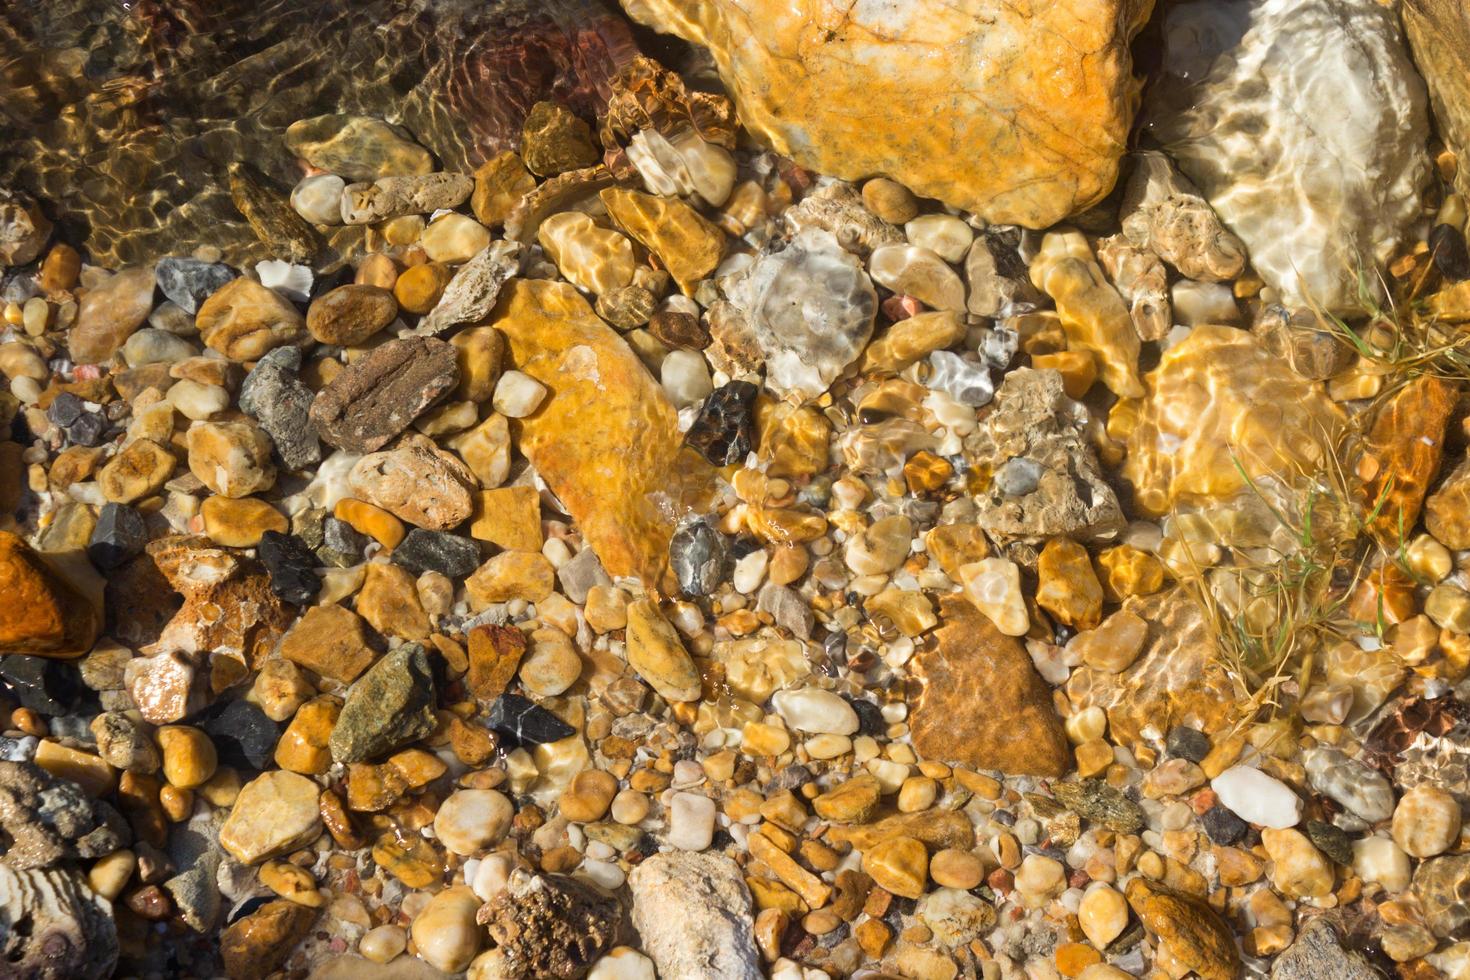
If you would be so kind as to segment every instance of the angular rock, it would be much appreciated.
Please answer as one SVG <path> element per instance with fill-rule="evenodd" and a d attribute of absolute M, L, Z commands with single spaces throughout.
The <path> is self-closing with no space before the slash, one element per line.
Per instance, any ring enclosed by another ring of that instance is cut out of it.
<path fill-rule="evenodd" d="M 798 233 L 808 228 L 816 228 L 830 233 L 842 248 L 864 258 L 880 246 L 904 243 L 904 234 L 899 228 L 876 215 L 864 205 L 863 198 L 853 186 L 844 182 L 835 182 L 827 186 L 817 188 L 784 213 L 783 219 Z"/>
<path fill-rule="evenodd" d="M 526 634 L 518 628 L 487 624 L 473 628 L 467 636 L 467 653 L 469 664 L 465 682 L 471 693 L 478 699 L 492 701 L 501 697 L 515 676 L 526 649 Z M 502 705 L 502 722 L 508 721 Z"/>
<path fill-rule="evenodd" d="M 271 530 L 262 533 L 257 548 L 257 553 L 269 573 L 273 593 L 283 601 L 300 607 L 313 603 L 321 587 L 321 581 L 316 575 L 317 559 L 311 549 L 298 536 Z"/>
<path fill-rule="evenodd" d="M 175 590 L 184 594 L 184 604 L 164 628 L 157 642 L 162 649 L 190 653 L 202 651 L 231 655 L 255 667 L 274 649 L 295 615 L 271 592 L 269 576 L 259 562 L 236 558 L 202 538 L 177 536 L 153 540 L 145 550 Z"/>
<path fill-rule="evenodd" d="M 1188 279 L 1205 282 L 1224 282 L 1236 278 L 1246 265 L 1245 245 L 1222 225 L 1217 215 L 1192 184 L 1179 173 L 1167 156 L 1156 152 L 1140 152 L 1133 157 L 1134 170 L 1125 188 L 1121 207 L 1123 235 L 1136 247 L 1149 249 Z"/>
<path fill-rule="evenodd" d="M 103 980 L 113 975 L 119 953 L 118 938 L 110 901 L 92 892 L 82 872 L 66 870 L 23 870 L 0 862 L 0 956 L 9 975 L 18 978 L 37 978 L 41 980 Z"/>
<path fill-rule="evenodd" d="M 213 263 L 187 257 L 167 256 L 158 261 L 154 268 L 154 274 L 159 291 L 166 297 L 187 313 L 194 314 L 202 303 L 212 294 L 237 277 L 235 270 L 222 263 Z"/>
<path fill-rule="evenodd" d="M 93 799 L 76 782 L 53 775 L 30 762 L 0 761 L 0 825 L 7 841 L 3 864 L 16 870 L 43 869 L 64 862 L 74 862 L 99 858 L 127 845 L 133 839 L 125 819 L 108 803 Z"/>
<path fill-rule="evenodd" d="M 233 161 L 227 167 L 229 189 L 232 203 L 246 219 L 252 231 L 273 257 L 291 263 L 307 263 L 317 254 L 320 244 L 312 228 L 291 208 L 285 195 L 255 167 L 240 161 Z"/>
<path fill-rule="evenodd" d="M 1052 783 L 1053 795 L 1068 809 L 1089 820 L 1101 824 L 1118 833 L 1125 834 L 1137 833 L 1146 821 L 1146 815 L 1141 806 L 1124 795 L 1121 791 L 1098 779 L 1079 779 L 1081 780 Z"/>
<path fill-rule="evenodd" d="M 286 130 L 285 141 L 290 150 L 321 170 L 355 181 L 372 180 L 384 176 L 429 174 L 434 168 L 434 161 L 429 152 L 415 142 L 406 130 L 375 117 L 341 114 L 311 117 L 294 122 Z"/>
<path fill-rule="evenodd" d="M 480 909 L 476 920 L 486 925 L 494 944 L 492 975 L 509 980 L 576 980 L 585 977 L 598 958 L 617 943 L 622 931 L 623 913 L 617 899 L 580 880 L 560 875 L 535 875 L 520 869 L 512 873 L 507 887 Z"/>
<path fill-rule="evenodd" d="M 1159 257 L 1152 251 L 1135 246 L 1124 236 L 1120 234 L 1100 240 L 1097 245 L 1097 258 L 1118 292 L 1128 304 L 1135 331 L 1141 340 L 1158 341 L 1166 337 L 1173 324 L 1167 271 Z"/>
<path fill-rule="evenodd" d="M 415 434 L 406 438 L 392 451 L 369 453 L 354 464 L 348 477 L 353 496 L 383 508 L 408 523 L 432 530 L 448 530 L 467 520 L 473 511 L 472 490 L 479 486 L 474 474 L 456 456 L 438 449 L 431 439 Z"/>
<path fill-rule="evenodd" d="M 290 901 L 273 899 L 231 924 L 219 936 L 220 956 L 227 974 L 233 980 L 262 980 L 279 969 L 301 941 L 306 937 L 318 915 L 318 910 Z"/>
<path fill-rule="evenodd" d="M 23 192 L 0 188 L 0 266 L 16 266 L 29 264 L 38 257 L 50 236 L 52 225 L 34 199 Z"/>
<path fill-rule="evenodd" d="M 280 650 L 282 658 L 306 668 L 319 675 L 350 684 L 371 664 L 375 656 L 374 651 L 369 647 L 364 622 L 357 614 L 338 604 L 310 606 L 282 640 Z"/>
<path fill-rule="evenodd" d="M 724 283 L 731 304 L 740 311 L 753 344 L 766 363 L 766 383 L 775 393 L 797 402 L 815 399 L 862 353 L 871 336 L 877 311 L 877 295 L 870 279 L 854 256 L 841 248 L 832 234 L 817 229 L 802 232 L 782 249 L 761 254 L 735 281 Z"/>
<path fill-rule="evenodd" d="M 230 701 L 222 710 L 203 721 L 200 726 L 216 747 L 220 762 L 242 769 L 260 771 L 269 768 L 273 758 L 273 751 L 280 737 L 282 726 L 270 720 L 258 706 L 243 700 Z"/>
<path fill-rule="evenodd" d="M 743 381 L 732 381 L 711 393 L 700 406 L 697 414 L 685 436 L 687 442 L 715 466 L 727 466 L 742 462 L 753 448 L 754 427 L 752 414 L 759 389 L 754 383 Z"/>
<path fill-rule="evenodd" d="M 300 341 L 307 337 L 304 318 L 288 300 L 254 280 L 242 277 L 232 280 L 209 296 L 200 306 L 195 319 L 201 338 L 207 346 L 231 360 L 240 362 L 257 360 L 274 348 Z"/>
<path fill-rule="evenodd" d="M 344 188 L 341 207 L 343 223 L 349 225 L 366 224 L 408 214 L 426 214 L 436 210 L 454 208 L 468 198 L 473 189 L 473 179 L 467 175 L 458 173 L 432 173 L 423 175 L 382 177 L 370 183 L 353 183 Z"/>
<path fill-rule="evenodd" d="M 1447 428 L 1458 403 L 1459 385 L 1426 373 L 1407 382 L 1382 405 L 1365 439 L 1365 460 L 1376 464 L 1377 469 L 1361 488 L 1361 500 L 1367 511 L 1376 513 L 1369 528 L 1385 547 L 1397 548 L 1417 522 L 1426 491 L 1438 473 L 1443 455 Z"/>
<path fill-rule="evenodd" d="M 459 375 L 454 346 L 438 339 L 413 337 L 389 341 L 348 366 L 317 394 L 310 408 L 310 420 L 323 440 L 354 453 L 372 453 L 408 427 L 418 416 L 447 396 L 457 383 Z"/>
<path fill-rule="evenodd" d="M 509 283 L 496 310 L 494 324 L 506 335 L 514 364 L 555 393 L 533 415 L 521 420 L 519 447 L 574 519 L 608 572 L 614 576 L 639 575 L 645 583 L 658 583 L 665 566 L 672 523 L 668 515 L 690 491 L 701 487 L 708 471 L 703 464 L 689 465 L 679 452 L 682 442 L 674 409 L 632 350 L 598 318 L 582 297 L 569 284 L 516 279 Z M 616 455 L 604 452 L 608 444 L 626 447 Z M 641 434 L 632 444 L 625 437 L 632 430 Z"/>
<path fill-rule="evenodd" d="M 656 197 L 626 188 L 614 187 L 601 191 L 599 197 L 617 224 L 656 255 L 682 290 L 689 293 L 697 282 L 709 276 L 719 264 L 725 249 L 725 233 L 681 200 Z"/>
<path fill-rule="evenodd" d="M 144 322 L 152 310 L 155 285 L 153 268 L 144 266 L 123 269 L 99 285 L 90 289 L 82 296 L 75 323 L 68 336 L 67 346 L 73 360 L 82 363 L 101 363 L 107 361 Z"/>
<path fill-rule="evenodd" d="M 59 574 L 18 536 L 8 531 L 0 531 L 0 594 L 6 598 L 0 605 L 0 652 L 34 654 L 47 657 L 72 657 L 88 652 L 101 628 L 102 610 Z"/>
<path fill-rule="evenodd" d="M 1318 980 L 1323 977 L 1338 980 L 1383 980 L 1383 974 L 1371 964 L 1361 952 L 1344 948 L 1335 928 L 1326 918 L 1314 918 L 1304 927 L 1293 944 L 1276 958 L 1272 965 L 1270 980 Z"/>
<path fill-rule="evenodd" d="M 1373 283 L 1372 263 L 1385 261 L 1418 216 L 1419 193 L 1428 176 L 1426 145 L 1428 122 L 1424 87 L 1408 57 L 1395 12 L 1371 0 L 1261 0 L 1233 5 L 1198 0 L 1169 7 L 1164 20 L 1164 69 L 1146 114 L 1154 135 L 1213 206 L 1225 225 L 1246 243 L 1253 268 L 1294 308 L 1315 304 L 1331 312 L 1356 312 L 1362 272 Z"/>
<path fill-rule="evenodd" d="M 274 769 L 250 781 L 241 788 L 228 817 L 219 832 L 219 844 L 237 861 L 248 866 L 289 852 L 314 840 L 321 831 L 319 804 L 319 789 L 313 781 L 300 774 Z"/>
<path fill-rule="evenodd" d="M 1013 459 L 1023 458 L 1039 465 L 1040 475 L 1034 490 L 1020 495 L 1007 495 L 998 480 L 977 496 L 978 522 L 990 537 L 1002 544 L 1040 545 L 1048 537 L 1065 536 L 1084 542 L 1110 538 L 1123 528 L 1124 518 L 1115 494 L 1103 477 L 1086 434 L 1087 409 L 1065 396 L 1060 373 L 1023 368 L 1008 373 L 996 397 L 995 408 L 965 441 L 966 456 L 995 472 Z"/>
<path fill-rule="evenodd" d="M 444 289 L 437 303 L 414 330 L 415 334 L 432 336 L 441 334 L 455 325 L 483 320 L 493 308 L 505 283 L 519 273 L 522 259 L 522 248 L 517 242 L 497 241 L 492 243 L 459 268 Z"/>
<path fill-rule="evenodd" d="M 1019 642 L 1000 633 L 993 624 L 962 596 L 951 595 L 941 598 L 938 644 L 915 654 L 912 667 L 924 686 L 911 708 L 910 725 L 914 746 L 923 757 L 1012 774 L 1060 776 L 1071 767 L 1071 751 L 1052 703 L 1050 688 L 1042 681 Z M 979 702 L 977 692 L 986 692 Z"/>
<path fill-rule="evenodd" d="M 897 7 L 857 5 L 833 12 L 819 6 L 708 0 L 694 5 L 668 0 L 625 0 L 625 7 L 637 21 L 709 47 L 746 128 L 784 155 L 817 172 L 850 180 L 885 173 L 915 192 L 976 213 L 992 223 L 1044 228 L 1100 199 L 1111 189 L 1135 104 L 1128 43 L 1150 13 L 1150 3 L 1108 2 L 1081 15 L 1069 5 L 1023 7 L 981 0 L 958 7 L 935 0 L 917 0 Z M 919 78 L 911 70 L 917 58 L 927 67 Z"/>
<path fill-rule="evenodd" d="M 407 644 L 384 656 L 354 683 L 348 692 L 330 742 L 332 757 L 339 763 L 363 762 L 381 756 L 430 733 L 435 727 L 435 684 L 426 653 L 418 644 Z"/>
<path fill-rule="evenodd" d="M 552 713 L 519 695 L 504 693 L 497 697 L 486 719 L 486 725 L 514 745 L 531 747 L 561 740 L 576 734 L 576 730 Z"/>
<path fill-rule="evenodd" d="M 552 101 L 539 101 L 530 108 L 523 125 L 521 156 L 527 169 L 538 176 L 551 177 L 568 171 L 592 166 L 598 162 L 600 153 L 593 143 L 590 127 L 565 106 Z"/>
<path fill-rule="evenodd" d="M 1144 925 L 1182 966 L 1197 973 L 1202 980 L 1238 980 L 1242 967 L 1232 930 L 1210 906 L 1201 900 L 1170 891 L 1139 876 L 1129 882 L 1125 892 L 1128 902 Z"/>
<path fill-rule="evenodd" d="M 762 976 L 752 928 L 753 918 L 750 895 L 738 865 L 722 854 L 674 851 L 653 855 L 638 865 L 627 878 L 633 902 L 631 916 L 645 952 L 653 959 L 661 977 L 717 976 L 729 980 L 758 980 Z"/>
<path fill-rule="evenodd" d="M 409 530 L 402 541 L 392 552 L 391 561 L 417 575 L 431 570 L 453 578 L 462 578 L 472 573 L 481 563 L 479 547 L 472 539 L 457 535 L 416 527 Z"/>
<path fill-rule="evenodd" d="M 292 346 L 278 348 L 261 357 L 242 383 L 239 396 L 239 407 L 254 419 L 270 437 L 274 451 L 287 470 L 301 470 L 322 460 L 319 441 L 308 414 L 315 394 L 297 378 L 303 360 L 301 350 Z"/>
<path fill-rule="evenodd" d="M 87 554 L 90 561 L 100 569 L 105 571 L 115 568 L 141 553 L 148 540 L 148 534 L 141 514 L 134 508 L 115 503 L 107 503 L 99 510 L 96 524 L 87 544 Z"/>
<path fill-rule="evenodd" d="M 495 228 L 501 226 L 522 197 L 536 188 L 536 181 L 526 169 L 519 155 L 513 152 L 507 151 L 489 159 L 474 172 L 475 187 L 470 204 L 477 220 L 488 227 Z"/>

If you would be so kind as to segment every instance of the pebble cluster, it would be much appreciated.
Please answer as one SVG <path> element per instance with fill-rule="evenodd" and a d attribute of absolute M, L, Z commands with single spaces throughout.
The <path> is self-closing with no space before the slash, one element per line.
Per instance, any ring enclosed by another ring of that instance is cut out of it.
<path fill-rule="evenodd" d="M 111 272 L 88 264 L 18 192 L 0 195 L 4 253 L 0 475 L 0 704 L 0 924 L 0 945 L 19 976 L 333 975 L 408 976 L 408 962 L 475 979 L 1178 978 L 1469 977 L 1470 627 L 1470 462 L 1445 463 L 1467 435 L 1459 382 L 1426 372 L 1402 380 L 1326 331 L 1297 330 L 1237 239 L 1164 155 L 1140 154 L 1113 209 L 1040 234 L 950 211 L 883 177 L 847 184 L 739 142 L 731 104 L 640 58 L 621 73 L 597 129 L 556 102 L 534 106 L 520 145 L 469 174 L 447 173 L 399 126 L 355 115 L 302 119 L 286 135 L 309 172 L 285 198 L 241 166 L 230 175 L 242 213 L 282 258 L 236 270 L 202 249 Z M 1283 539 L 1258 502 L 1288 511 L 1304 487 L 1279 475 L 1324 462 L 1316 434 L 1362 429 L 1350 468 L 1377 556 L 1340 597 L 1356 628 L 1323 640 L 1268 705 L 1245 700 L 1199 588 L 1234 617 L 1254 614 L 1239 571 Z M 1436 228 L 1390 267 L 1395 284 L 1429 282 L 1444 321 L 1470 320 L 1461 199 L 1417 201 Z M 316 225 L 368 225 L 367 251 L 336 270 L 306 265 Z"/>

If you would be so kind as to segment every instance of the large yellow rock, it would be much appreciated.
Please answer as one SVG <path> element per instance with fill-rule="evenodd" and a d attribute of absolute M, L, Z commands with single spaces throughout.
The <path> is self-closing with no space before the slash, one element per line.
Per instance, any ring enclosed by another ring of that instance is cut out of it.
<path fill-rule="evenodd" d="M 632 349 L 600 319 L 572 285 L 552 281 L 514 279 L 506 285 L 492 320 L 507 338 L 512 364 L 546 386 L 550 394 L 533 416 L 519 420 L 519 447 L 577 522 L 607 571 L 616 576 L 637 575 L 650 587 L 657 584 L 664 569 L 673 523 L 685 503 L 708 479 L 709 469 L 691 453 L 682 453 L 676 411 Z"/>
<path fill-rule="evenodd" d="M 101 612 L 78 590 L 62 577 L 20 537 L 0 530 L 0 653 L 19 653 L 61 658 L 78 656 L 89 650 L 101 626 Z"/>
<path fill-rule="evenodd" d="M 1043 228 L 1097 201 L 1111 190 L 1139 97 L 1127 44 L 1152 11 L 1152 0 L 909 0 L 901 3 L 853 3 L 849 0 L 622 0 L 634 20 L 709 47 L 746 128 L 780 152 L 819 172 L 850 179 L 886 173 L 919 194 L 976 212 L 993 222 Z"/>
<path fill-rule="evenodd" d="M 1135 506 L 1147 516 L 1162 516 L 1178 505 L 1215 505 L 1248 489 L 1246 476 L 1263 492 L 1318 475 L 1345 420 L 1340 410 L 1328 398 L 1320 385 L 1295 374 L 1284 359 L 1272 355 L 1247 331 L 1218 326 L 1198 326 L 1182 341 L 1165 352 L 1157 368 L 1144 377 L 1145 397 L 1117 402 L 1109 419 L 1109 433 L 1128 442 L 1123 474 L 1135 487 Z"/>

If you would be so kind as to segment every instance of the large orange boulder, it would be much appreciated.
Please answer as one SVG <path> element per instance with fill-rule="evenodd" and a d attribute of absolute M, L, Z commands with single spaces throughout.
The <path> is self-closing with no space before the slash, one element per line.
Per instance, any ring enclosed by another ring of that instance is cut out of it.
<path fill-rule="evenodd" d="M 77 656 L 88 651 L 97 637 L 100 625 L 100 613 L 89 600 L 59 575 L 18 535 L 0 531 L 0 652 L 28 654 L 61 658 Z"/>

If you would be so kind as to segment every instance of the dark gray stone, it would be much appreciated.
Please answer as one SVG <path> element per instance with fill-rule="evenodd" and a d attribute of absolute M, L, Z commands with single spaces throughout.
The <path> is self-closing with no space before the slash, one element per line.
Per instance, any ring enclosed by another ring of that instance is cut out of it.
<path fill-rule="evenodd" d="M 706 521 L 693 516 L 681 523 L 672 536 L 670 542 L 670 563 L 682 592 L 689 596 L 706 596 L 712 594 L 728 573 L 729 557 L 724 536 Z"/>
<path fill-rule="evenodd" d="M 1383 974 L 1369 963 L 1360 953 L 1344 949 L 1335 928 L 1323 918 L 1315 918 L 1303 929 L 1294 944 L 1278 956 L 1272 967 L 1271 980 L 1382 980 Z"/>
<path fill-rule="evenodd" d="M 256 550 L 269 574 L 273 593 L 284 601 L 300 606 L 313 602 L 321 589 L 321 581 L 316 575 L 317 557 L 303 540 L 295 535 L 268 530 L 263 533 Z"/>
<path fill-rule="evenodd" d="M 165 296 L 186 312 L 193 314 L 208 296 L 238 276 L 234 269 L 221 263 L 211 263 L 191 258 L 170 256 L 159 260 L 155 267 L 155 276 L 158 287 Z"/>
<path fill-rule="evenodd" d="M 322 457 L 317 434 L 308 415 L 315 396 L 298 378 L 303 356 L 299 347 L 277 347 L 261 358 L 242 384 L 239 400 L 240 408 L 257 421 L 272 440 L 276 454 L 287 470 L 300 470 L 319 462 Z"/>
<path fill-rule="evenodd" d="M 1171 729 L 1166 735 L 1166 750 L 1170 756 L 1184 759 L 1199 764 L 1210 752 L 1210 740 L 1204 733 L 1192 727 L 1180 725 Z"/>
<path fill-rule="evenodd" d="M 281 726 L 267 717 L 258 706 L 243 700 L 236 700 L 228 703 L 221 711 L 204 721 L 200 726 L 215 744 L 221 763 L 263 771 L 271 766 L 275 747 L 281 733 Z"/>
<path fill-rule="evenodd" d="M 106 571 L 117 567 L 141 553 L 148 540 L 148 534 L 142 515 L 132 507 L 110 501 L 101 508 L 86 550 L 89 560 L 99 569 Z"/>
<path fill-rule="evenodd" d="M 435 708 L 436 694 L 435 681 L 424 649 L 417 644 L 406 644 L 382 657 L 355 682 L 348 691 L 337 723 L 330 737 L 329 746 L 334 760 L 341 763 L 361 762 L 382 756 L 431 733 L 436 726 Z"/>
<path fill-rule="evenodd" d="M 557 741 L 575 734 L 575 729 L 550 712 L 522 696 L 508 693 L 499 696 L 492 705 L 486 725 L 499 734 L 513 746 L 532 746 Z"/>
<path fill-rule="evenodd" d="M 472 539 L 445 532 L 434 531 L 422 528 L 412 528 L 392 553 L 391 561 L 418 575 L 426 571 L 436 571 L 452 578 L 463 577 L 472 573 L 481 564 L 479 545 Z"/>

